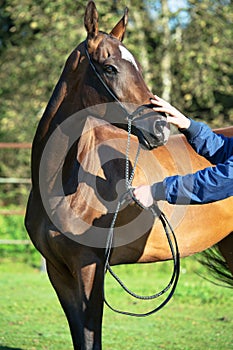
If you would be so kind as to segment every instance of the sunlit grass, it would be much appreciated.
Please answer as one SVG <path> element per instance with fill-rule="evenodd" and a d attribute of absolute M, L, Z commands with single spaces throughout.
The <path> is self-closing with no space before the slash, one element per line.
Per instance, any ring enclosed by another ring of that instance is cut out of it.
<path fill-rule="evenodd" d="M 233 306 L 233 297 L 231 289 L 218 287 L 197 276 L 196 272 L 203 273 L 203 268 L 193 259 L 188 258 L 182 261 L 181 276 L 174 296 L 167 306 L 156 314 L 145 318 L 134 318 L 117 314 L 105 307 L 103 325 L 103 349 L 120 350 L 152 350 L 156 349 L 177 350 L 195 350 L 199 349 L 228 350 L 233 349 Z M 7 260 L 1 263 L 0 268 L 1 279 L 0 284 L 1 295 L 0 310 L 1 350 L 12 348 L 16 349 L 33 350 L 47 349 L 52 350 L 71 350 L 72 348 L 70 336 L 66 320 L 52 288 L 45 273 L 40 272 L 24 264 Z M 114 267 L 114 269 L 134 291 L 144 294 L 154 293 L 164 287 L 169 279 L 171 267 L 170 263 L 160 263 L 153 265 L 132 265 Z M 143 312 L 154 307 L 158 302 L 144 302 L 133 300 L 124 294 L 109 275 L 106 281 L 106 294 L 110 303 L 118 308 L 139 312 Z"/>

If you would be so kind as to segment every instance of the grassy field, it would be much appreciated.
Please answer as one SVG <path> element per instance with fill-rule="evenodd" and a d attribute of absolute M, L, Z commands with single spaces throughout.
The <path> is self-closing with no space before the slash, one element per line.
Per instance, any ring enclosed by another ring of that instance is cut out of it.
<path fill-rule="evenodd" d="M 197 275 L 197 273 L 203 273 L 203 268 L 192 258 L 182 260 L 181 276 L 175 295 L 166 307 L 154 315 L 144 318 L 134 318 L 116 314 L 105 306 L 103 325 L 103 350 L 154 350 L 158 349 L 175 350 L 233 350 L 233 296 L 232 289 L 217 287 Z M 27 350 L 38 350 L 42 349 L 57 350 L 71 350 L 72 346 L 67 323 L 53 290 L 45 273 L 33 269 L 25 264 L 5 260 L 0 263 L 0 350 L 20 349 Z M 123 266 L 114 268 L 134 291 L 144 294 L 152 294 L 164 287 L 170 276 L 171 266 L 169 262 L 164 264 Z M 121 290 L 109 276 L 106 282 L 106 292 L 108 301 L 114 306 L 136 312 L 147 311 L 153 308 L 157 302 L 144 302 L 132 300 L 123 294 Z"/>

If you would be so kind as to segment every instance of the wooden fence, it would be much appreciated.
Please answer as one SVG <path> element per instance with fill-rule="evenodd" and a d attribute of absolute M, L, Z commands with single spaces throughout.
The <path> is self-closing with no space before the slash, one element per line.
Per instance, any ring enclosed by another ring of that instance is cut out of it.
<path fill-rule="evenodd" d="M 31 149 L 32 145 L 31 143 L 14 143 L 0 142 L 0 149 Z M 31 179 L 27 178 L 8 178 L 0 177 L 0 185 L 8 183 L 13 184 L 29 184 L 31 183 Z M 0 239 L 0 245 L 29 245 L 33 243 L 28 239 L 29 240 L 13 240 L 15 239 L 8 240 Z M 0 208 L 0 215 L 25 215 L 25 210 L 15 210 Z M 42 271 L 46 271 L 45 260 L 42 256 L 41 261 L 41 265 L 40 270 Z"/>
<path fill-rule="evenodd" d="M 31 149 L 32 144 L 30 143 L 16 143 L 0 142 L 0 149 Z M 29 184 L 31 183 L 31 179 L 27 178 L 18 178 L 12 177 L 10 178 L 0 177 L 0 185 L 3 184 Z M 19 209 L 21 210 L 17 210 L 7 209 L 1 207 L 0 210 L 0 215 L 5 215 L 9 216 L 14 215 L 23 215 L 25 214 L 25 210 Z M 0 239 L 0 244 L 12 244 L 16 245 L 21 244 L 31 244 L 31 240 L 6 240 Z"/>

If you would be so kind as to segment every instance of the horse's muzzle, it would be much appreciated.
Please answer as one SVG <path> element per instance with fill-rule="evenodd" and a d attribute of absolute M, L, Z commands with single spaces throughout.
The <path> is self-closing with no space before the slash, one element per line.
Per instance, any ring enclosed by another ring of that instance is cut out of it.
<path fill-rule="evenodd" d="M 170 133 L 170 129 L 165 115 L 155 112 L 151 108 L 144 106 L 143 110 L 138 115 L 133 118 L 132 125 L 132 133 L 137 136 L 140 144 L 145 148 L 149 150 L 156 148 L 165 144 L 168 140 Z"/>

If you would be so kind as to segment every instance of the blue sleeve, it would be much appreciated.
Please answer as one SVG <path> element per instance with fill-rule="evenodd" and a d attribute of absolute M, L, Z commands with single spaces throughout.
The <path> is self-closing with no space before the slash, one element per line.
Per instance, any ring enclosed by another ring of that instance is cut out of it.
<path fill-rule="evenodd" d="M 188 141 L 197 153 L 203 156 L 213 164 L 218 164 L 215 166 L 206 168 L 195 173 L 182 176 L 178 175 L 172 176 L 165 178 L 163 182 L 152 185 L 152 193 L 155 200 L 166 200 L 172 204 L 204 204 L 224 199 L 233 195 L 233 138 L 229 138 L 214 133 L 206 124 L 198 122 L 192 121 L 189 128 L 185 130 L 181 130 L 186 137 Z"/>
<path fill-rule="evenodd" d="M 191 120 L 191 124 L 189 128 L 185 130 L 181 130 L 187 139 L 190 144 L 198 154 L 203 156 L 213 164 L 224 163 L 229 157 L 233 155 L 233 138 L 229 138 L 219 134 L 214 133 L 209 126 L 201 122 L 198 122 Z"/>
<path fill-rule="evenodd" d="M 233 155 L 224 163 L 220 163 L 214 167 L 208 167 L 193 174 L 189 174 L 182 176 L 178 175 L 165 178 L 163 184 L 165 195 L 165 199 L 172 204 L 204 204 L 224 199 L 233 196 Z"/>

